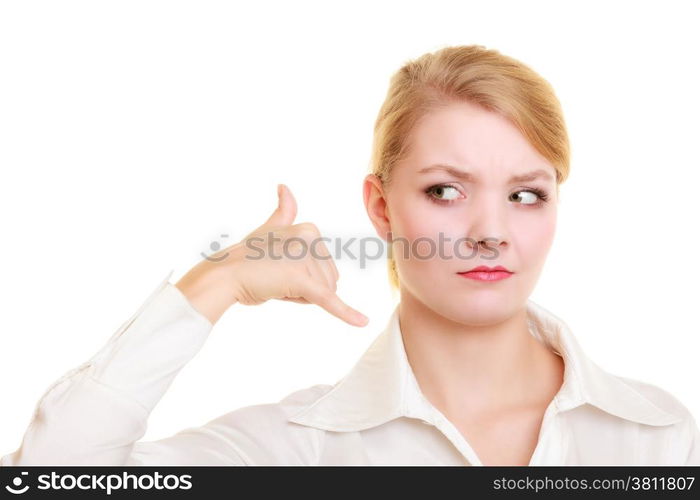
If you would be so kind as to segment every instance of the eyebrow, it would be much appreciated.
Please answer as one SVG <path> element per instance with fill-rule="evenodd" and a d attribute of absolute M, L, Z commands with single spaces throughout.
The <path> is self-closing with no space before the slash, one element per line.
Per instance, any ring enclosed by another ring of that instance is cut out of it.
<path fill-rule="evenodd" d="M 426 173 L 438 170 L 442 170 L 457 178 L 462 179 L 468 182 L 476 182 L 476 176 L 470 172 L 459 169 L 450 165 L 438 164 L 434 164 L 419 170 L 419 173 Z M 514 175 L 509 179 L 509 183 L 524 182 L 529 182 L 540 178 L 551 181 L 554 180 L 551 174 L 545 170 L 541 169 L 538 169 L 533 171 L 522 174 Z"/>

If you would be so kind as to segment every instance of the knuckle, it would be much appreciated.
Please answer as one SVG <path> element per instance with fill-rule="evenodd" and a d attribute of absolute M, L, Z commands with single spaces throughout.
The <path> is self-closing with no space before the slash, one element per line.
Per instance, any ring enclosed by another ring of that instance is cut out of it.
<path fill-rule="evenodd" d="M 314 223 L 310 222 L 302 222 L 297 225 L 299 231 L 302 235 L 310 237 L 317 236 L 319 233 L 318 227 Z"/>
<path fill-rule="evenodd" d="M 294 256 L 298 256 L 301 251 L 304 247 L 300 241 L 296 240 L 288 240 L 287 243 L 286 247 L 289 252 Z"/>

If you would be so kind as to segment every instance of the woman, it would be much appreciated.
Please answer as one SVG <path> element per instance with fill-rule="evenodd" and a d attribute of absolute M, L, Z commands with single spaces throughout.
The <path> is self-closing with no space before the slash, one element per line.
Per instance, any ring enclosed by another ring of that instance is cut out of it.
<path fill-rule="evenodd" d="M 559 186 L 568 177 L 569 143 L 559 102 L 549 84 L 524 64 L 480 45 L 443 48 L 408 62 L 394 76 L 375 125 L 372 172 L 363 181 L 364 204 L 377 233 L 391 244 L 389 275 L 401 298 L 382 332 L 348 374 L 333 386 L 317 385 L 294 392 L 277 403 L 244 407 L 160 441 L 142 442 L 147 418 L 178 372 L 200 349 L 214 324 L 232 304 L 254 305 L 277 299 L 317 305 L 352 325 L 365 326 L 368 319 L 335 295 L 338 272 L 313 223 L 294 223 L 297 205 L 287 186 L 278 186 L 279 206 L 266 222 L 239 242 L 200 262 L 173 286 L 167 277 L 143 305 L 92 359 L 61 377 L 42 397 L 20 448 L 2 459 L 3 464 L 378 464 L 528 465 L 700 464 L 700 433 L 693 417 L 682 403 L 659 387 L 607 373 L 586 357 L 563 320 L 529 300 L 555 235 Z"/>

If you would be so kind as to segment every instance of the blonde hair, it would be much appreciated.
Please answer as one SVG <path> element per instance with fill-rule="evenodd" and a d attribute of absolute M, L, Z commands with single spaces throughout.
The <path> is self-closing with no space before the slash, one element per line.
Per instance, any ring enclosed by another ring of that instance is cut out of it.
<path fill-rule="evenodd" d="M 370 172 L 376 175 L 385 187 L 390 184 L 392 170 L 409 152 L 407 137 L 419 119 L 433 109 L 453 102 L 468 101 L 505 116 L 519 129 L 530 143 L 556 170 L 557 189 L 569 176 L 570 146 L 561 106 L 551 85 L 534 70 L 517 60 L 480 45 L 449 46 L 408 61 L 391 77 L 388 91 L 375 122 L 370 165 Z M 394 257 L 388 256 L 388 270 L 390 283 L 394 290 L 399 290 L 399 278 Z"/>

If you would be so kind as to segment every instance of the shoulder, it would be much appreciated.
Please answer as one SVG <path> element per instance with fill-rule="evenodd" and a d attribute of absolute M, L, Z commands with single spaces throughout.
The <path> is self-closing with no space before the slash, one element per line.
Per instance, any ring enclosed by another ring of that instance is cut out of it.
<path fill-rule="evenodd" d="M 297 428 L 298 424 L 288 422 L 288 418 L 301 409 L 313 403 L 327 393 L 333 386 L 325 384 L 316 384 L 290 393 L 277 402 L 271 403 L 258 404 L 242 407 L 220 417 L 223 422 L 234 422 L 239 425 L 251 426 L 276 426 L 284 428 L 290 427 Z"/>
<path fill-rule="evenodd" d="M 617 378 L 663 411 L 677 417 L 678 421 L 664 428 L 667 433 L 667 449 L 669 464 L 690 465 L 700 465 L 700 430 L 693 414 L 683 402 L 671 392 L 657 385 L 627 377 L 617 376 Z"/>
<path fill-rule="evenodd" d="M 246 463 L 251 465 L 266 464 L 315 464 L 319 456 L 322 444 L 323 430 L 304 426 L 288 421 L 289 417 L 302 406 L 310 404 L 331 389 L 332 385 L 318 384 L 292 392 L 277 402 L 251 405 L 239 408 L 223 415 L 209 422 L 203 427 L 208 432 L 213 432 L 233 446 Z"/>
<path fill-rule="evenodd" d="M 334 386 L 327 384 L 317 384 L 312 386 L 295 391 L 284 397 L 279 403 L 280 408 L 285 414 L 287 418 L 301 409 L 313 403 L 319 399 L 332 389 Z"/>
<path fill-rule="evenodd" d="M 693 418 L 691 412 L 683 402 L 670 391 L 659 386 L 645 381 L 628 377 L 617 375 L 615 377 L 641 396 L 663 411 L 678 418 L 679 420 L 684 421 Z"/>

